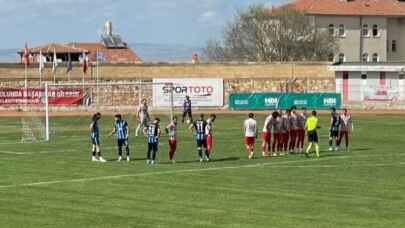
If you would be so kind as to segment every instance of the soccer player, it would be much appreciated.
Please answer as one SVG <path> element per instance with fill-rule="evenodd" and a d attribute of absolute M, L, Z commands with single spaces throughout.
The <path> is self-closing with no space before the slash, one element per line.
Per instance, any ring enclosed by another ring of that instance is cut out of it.
<path fill-rule="evenodd" d="M 289 152 L 291 153 L 295 153 L 297 152 L 296 148 L 298 131 L 297 119 L 296 108 L 294 107 L 292 107 L 289 117 L 289 125 L 290 129 L 289 134 L 290 132 Z"/>
<path fill-rule="evenodd" d="M 188 117 L 188 121 L 190 121 L 187 123 L 191 123 L 193 122 L 192 113 L 192 109 L 190 97 L 187 94 L 186 98 L 183 103 L 183 110 L 182 119 L 182 123 L 184 123 L 186 116 Z"/>
<path fill-rule="evenodd" d="M 211 157 L 213 145 L 213 134 L 212 136 L 213 130 L 213 123 L 214 123 L 216 119 L 216 115 L 215 114 L 211 114 L 209 118 L 207 120 L 207 124 L 205 128 L 206 139 L 207 143 L 207 156 L 209 160 Z"/>
<path fill-rule="evenodd" d="M 286 110 L 286 111 L 281 117 L 281 129 L 280 129 L 282 141 L 282 149 L 283 153 L 280 155 L 288 155 L 288 151 L 289 133 L 290 128 L 289 123 L 289 119 L 288 115 L 290 114 L 290 110 Z"/>
<path fill-rule="evenodd" d="M 123 147 L 125 147 L 126 155 L 126 159 L 128 163 L 130 160 L 130 152 L 128 140 L 129 134 L 129 127 L 127 121 L 123 120 L 121 114 L 117 114 L 116 116 L 115 114 L 115 120 L 114 127 L 110 135 L 116 134 L 118 150 L 118 161 L 122 161 Z"/>
<path fill-rule="evenodd" d="M 248 154 L 248 158 L 251 159 L 255 158 L 254 157 L 254 148 L 255 140 L 257 137 L 258 132 L 257 127 L 257 123 L 255 119 L 254 118 L 254 114 L 249 112 L 248 117 L 244 122 L 245 141 L 246 149 Z"/>
<path fill-rule="evenodd" d="M 166 126 L 166 133 L 168 134 L 169 138 L 168 142 L 169 146 L 169 161 L 172 161 L 170 162 L 175 163 L 174 156 L 175 153 L 177 148 L 177 117 L 173 117 L 172 121 Z"/>
<path fill-rule="evenodd" d="M 150 116 L 149 115 L 147 101 L 146 99 L 142 99 L 142 100 L 138 108 L 137 115 L 136 117 L 138 121 L 138 125 L 135 132 L 135 136 L 137 137 L 139 132 L 139 130 L 144 129 L 148 124 L 150 120 Z"/>
<path fill-rule="evenodd" d="M 205 160 L 209 162 L 209 156 L 207 148 L 207 143 L 206 136 L 205 132 L 207 123 L 204 118 L 204 114 L 201 114 L 199 119 L 190 124 L 189 129 L 192 133 L 194 128 L 195 132 L 196 130 L 196 135 L 197 149 L 200 163 L 201 162 L 203 162 L 204 154 L 205 156 Z"/>
<path fill-rule="evenodd" d="M 311 112 L 313 113 L 312 114 L 308 119 L 307 117 L 305 128 L 307 130 L 308 140 L 309 144 L 306 150 L 305 156 L 309 157 L 309 153 L 312 147 L 313 144 L 315 147 L 316 156 L 319 158 L 320 157 L 319 150 L 317 129 L 321 127 L 318 124 L 317 112 L 315 110 Z"/>
<path fill-rule="evenodd" d="M 332 108 L 330 124 L 329 139 L 329 151 L 337 150 L 337 146 L 339 135 L 340 117 L 338 113 L 336 112 L 336 108 Z M 333 144 L 334 140 L 335 142 L 335 147 Z"/>
<path fill-rule="evenodd" d="M 147 162 L 147 164 L 154 165 L 156 162 L 156 157 L 158 150 L 159 138 L 161 133 L 160 126 L 160 120 L 159 118 L 155 118 L 155 120 L 146 127 L 144 129 L 144 134 L 146 135 L 148 143 Z"/>
<path fill-rule="evenodd" d="M 100 147 L 99 132 L 98 121 L 101 117 L 101 115 L 98 111 L 98 113 L 94 114 L 92 118 L 92 121 L 90 125 L 90 129 L 91 133 L 90 135 L 92 143 L 92 161 L 106 162 L 106 160 L 102 158 Z"/>
<path fill-rule="evenodd" d="M 349 114 L 347 109 L 343 109 L 343 114 L 340 115 L 340 130 L 338 142 L 337 145 L 339 149 L 341 143 L 344 137 L 345 141 L 346 151 L 349 151 L 349 138 L 351 133 L 354 129 L 354 127 L 352 121 L 351 115 Z"/>
<path fill-rule="evenodd" d="M 272 148 L 273 156 L 277 156 L 278 154 L 282 149 L 282 143 L 281 130 L 281 126 L 282 120 L 279 112 L 275 111 L 272 114 L 271 124 L 273 135 L 273 141 Z"/>
<path fill-rule="evenodd" d="M 269 156 L 270 143 L 271 133 L 271 127 L 270 123 L 272 118 L 272 115 L 268 115 L 265 120 L 262 132 L 262 143 L 261 147 L 262 151 L 262 156 L 265 157 Z"/>
<path fill-rule="evenodd" d="M 297 142 L 296 146 L 298 153 L 303 153 L 304 151 L 305 133 L 306 114 L 306 110 L 304 107 L 301 112 L 297 113 Z"/>

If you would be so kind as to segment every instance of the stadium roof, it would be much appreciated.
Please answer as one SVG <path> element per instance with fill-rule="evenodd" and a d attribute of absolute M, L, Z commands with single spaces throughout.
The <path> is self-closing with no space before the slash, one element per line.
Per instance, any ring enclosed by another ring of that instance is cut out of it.
<path fill-rule="evenodd" d="M 405 1 L 393 0 L 296 0 L 292 2 L 281 6 L 275 9 L 292 9 L 305 12 L 309 14 L 320 15 L 336 15 L 369 16 L 398 16 L 405 17 Z"/>
<path fill-rule="evenodd" d="M 328 70 L 333 71 L 340 71 L 359 72 L 405 72 L 405 62 L 375 62 L 377 63 L 369 62 L 365 63 L 361 62 L 345 62 L 343 63 L 336 63 L 332 65 L 328 66 Z"/>

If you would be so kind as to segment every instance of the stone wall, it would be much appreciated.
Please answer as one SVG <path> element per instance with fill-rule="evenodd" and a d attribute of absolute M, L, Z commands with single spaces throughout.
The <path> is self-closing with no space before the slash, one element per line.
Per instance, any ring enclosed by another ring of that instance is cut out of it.
<path fill-rule="evenodd" d="M 107 80 L 122 79 L 144 79 L 176 77 L 199 78 L 222 78 L 226 79 L 241 78 L 317 78 L 334 78 L 334 72 L 328 71 L 326 63 L 283 63 L 261 64 L 250 64 L 229 63 L 225 64 L 143 64 L 121 65 L 103 65 L 99 67 L 92 66 L 85 76 L 86 80 L 95 79 L 98 71 L 99 77 Z M 25 67 L 21 64 L 0 64 L 0 80 L 16 80 L 25 78 Z M 79 65 L 75 65 L 72 72 L 68 75 L 66 72 L 66 66 L 59 65 L 56 75 L 56 80 L 66 80 L 68 77 L 72 79 L 81 79 L 83 75 L 82 70 Z M 31 80 L 38 80 L 39 76 L 38 65 L 30 65 L 27 70 L 27 77 Z M 48 63 L 42 77 L 49 80 L 53 79 L 52 65 Z"/>
<path fill-rule="evenodd" d="M 200 64 L 196 65 L 188 64 L 151 64 L 129 65 L 108 65 L 98 68 L 100 82 L 117 82 L 122 83 L 129 82 L 133 83 L 139 80 L 150 81 L 154 78 L 224 78 L 224 100 L 225 108 L 228 101 L 228 94 L 235 92 L 335 92 L 335 80 L 333 72 L 327 71 L 327 65 L 322 63 L 303 63 L 283 64 L 279 64 Z M 85 89 L 87 96 L 91 101 L 91 108 L 97 108 L 104 107 L 103 109 L 115 110 L 119 108 L 127 107 L 132 108 L 138 104 L 139 96 L 138 89 L 131 85 L 122 85 L 120 86 L 102 86 L 97 89 L 94 87 Z M 24 87 L 25 67 L 19 64 L 0 64 L 0 87 Z M 40 86 L 37 66 L 33 65 L 26 69 L 30 87 L 36 87 Z M 68 82 L 68 77 L 65 66 L 59 66 L 56 76 L 57 81 L 61 83 Z M 69 76 L 71 82 L 81 83 L 82 75 L 80 66 L 76 66 Z M 53 77 L 52 70 L 49 65 L 44 71 L 42 81 L 53 82 Z M 85 76 L 85 80 L 94 82 L 96 78 L 96 73 L 97 69 L 93 67 Z M 152 93 L 152 88 L 143 88 L 143 96 L 151 101 Z M 14 107 L 6 107 L 11 109 Z"/>

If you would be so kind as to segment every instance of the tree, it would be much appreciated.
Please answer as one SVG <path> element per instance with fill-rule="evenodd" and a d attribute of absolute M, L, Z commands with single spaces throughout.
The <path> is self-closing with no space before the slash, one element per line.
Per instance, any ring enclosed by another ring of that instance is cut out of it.
<path fill-rule="evenodd" d="M 255 5 L 238 12 L 234 20 L 225 27 L 222 40 L 212 40 L 207 43 L 204 52 L 208 59 L 212 61 L 256 61 L 260 62 L 281 61 L 325 60 L 327 59 L 329 55 L 337 50 L 337 43 L 335 37 L 330 35 L 327 30 L 320 29 L 316 28 L 314 21 L 312 17 L 300 12 L 288 9 L 280 9 L 271 11 L 262 5 Z"/>

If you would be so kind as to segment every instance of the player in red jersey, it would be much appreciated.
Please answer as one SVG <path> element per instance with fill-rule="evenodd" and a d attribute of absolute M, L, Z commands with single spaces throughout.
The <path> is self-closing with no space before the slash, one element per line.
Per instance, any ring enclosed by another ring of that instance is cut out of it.
<path fill-rule="evenodd" d="M 345 141 L 346 151 L 349 151 L 349 141 L 350 135 L 354 128 L 352 121 L 351 115 L 349 114 L 347 109 L 343 109 L 343 114 L 340 115 L 340 121 L 339 134 L 339 138 L 337 144 L 338 149 L 344 137 Z"/>
<path fill-rule="evenodd" d="M 271 127 L 270 122 L 272 118 L 272 115 L 268 115 L 265 120 L 262 133 L 262 146 L 261 144 L 262 152 L 262 156 L 265 157 L 269 156 L 269 151 L 271 135 Z"/>
<path fill-rule="evenodd" d="M 290 112 L 290 110 L 286 110 L 286 111 L 283 115 L 282 113 L 281 122 L 281 131 L 282 149 L 283 153 L 280 155 L 287 155 L 288 153 L 289 132 L 290 128 L 289 123 L 289 118 L 288 116 Z"/>
<path fill-rule="evenodd" d="M 212 153 L 213 143 L 213 124 L 216 119 L 216 115 L 215 114 L 211 114 L 207 121 L 207 124 L 205 128 L 205 131 L 207 143 L 207 154 L 209 160 L 210 158 Z"/>
<path fill-rule="evenodd" d="M 296 147 L 298 131 L 297 120 L 296 108 L 294 107 L 292 107 L 289 117 L 290 136 L 289 149 L 289 153 L 296 153 Z"/>
<path fill-rule="evenodd" d="M 304 151 L 305 133 L 306 115 L 306 110 L 304 107 L 302 111 L 303 112 L 297 113 L 297 139 L 296 146 L 298 153 L 303 153 Z"/>
<path fill-rule="evenodd" d="M 174 156 L 175 153 L 177 148 L 177 117 L 173 117 L 172 121 L 167 125 L 165 130 L 169 137 L 168 143 L 169 145 L 169 161 L 172 161 L 170 162 L 175 163 Z"/>
<path fill-rule="evenodd" d="M 248 117 L 244 122 L 245 143 L 248 156 L 249 160 L 254 158 L 254 148 L 255 140 L 257 137 L 258 130 L 257 129 L 257 123 L 255 119 L 254 118 L 254 114 L 249 112 Z"/>
<path fill-rule="evenodd" d="M 272 148 L 273 156 L 277 156 L 278 154 L 276 153 L 281 151 L 282 142 L 281 139 L 281 131 L 280 133 L 281 125 L 281 118 L 279 112 L 276 111 L 272 113 L 271 125 L 273 134 L 273 139 Z"/>

